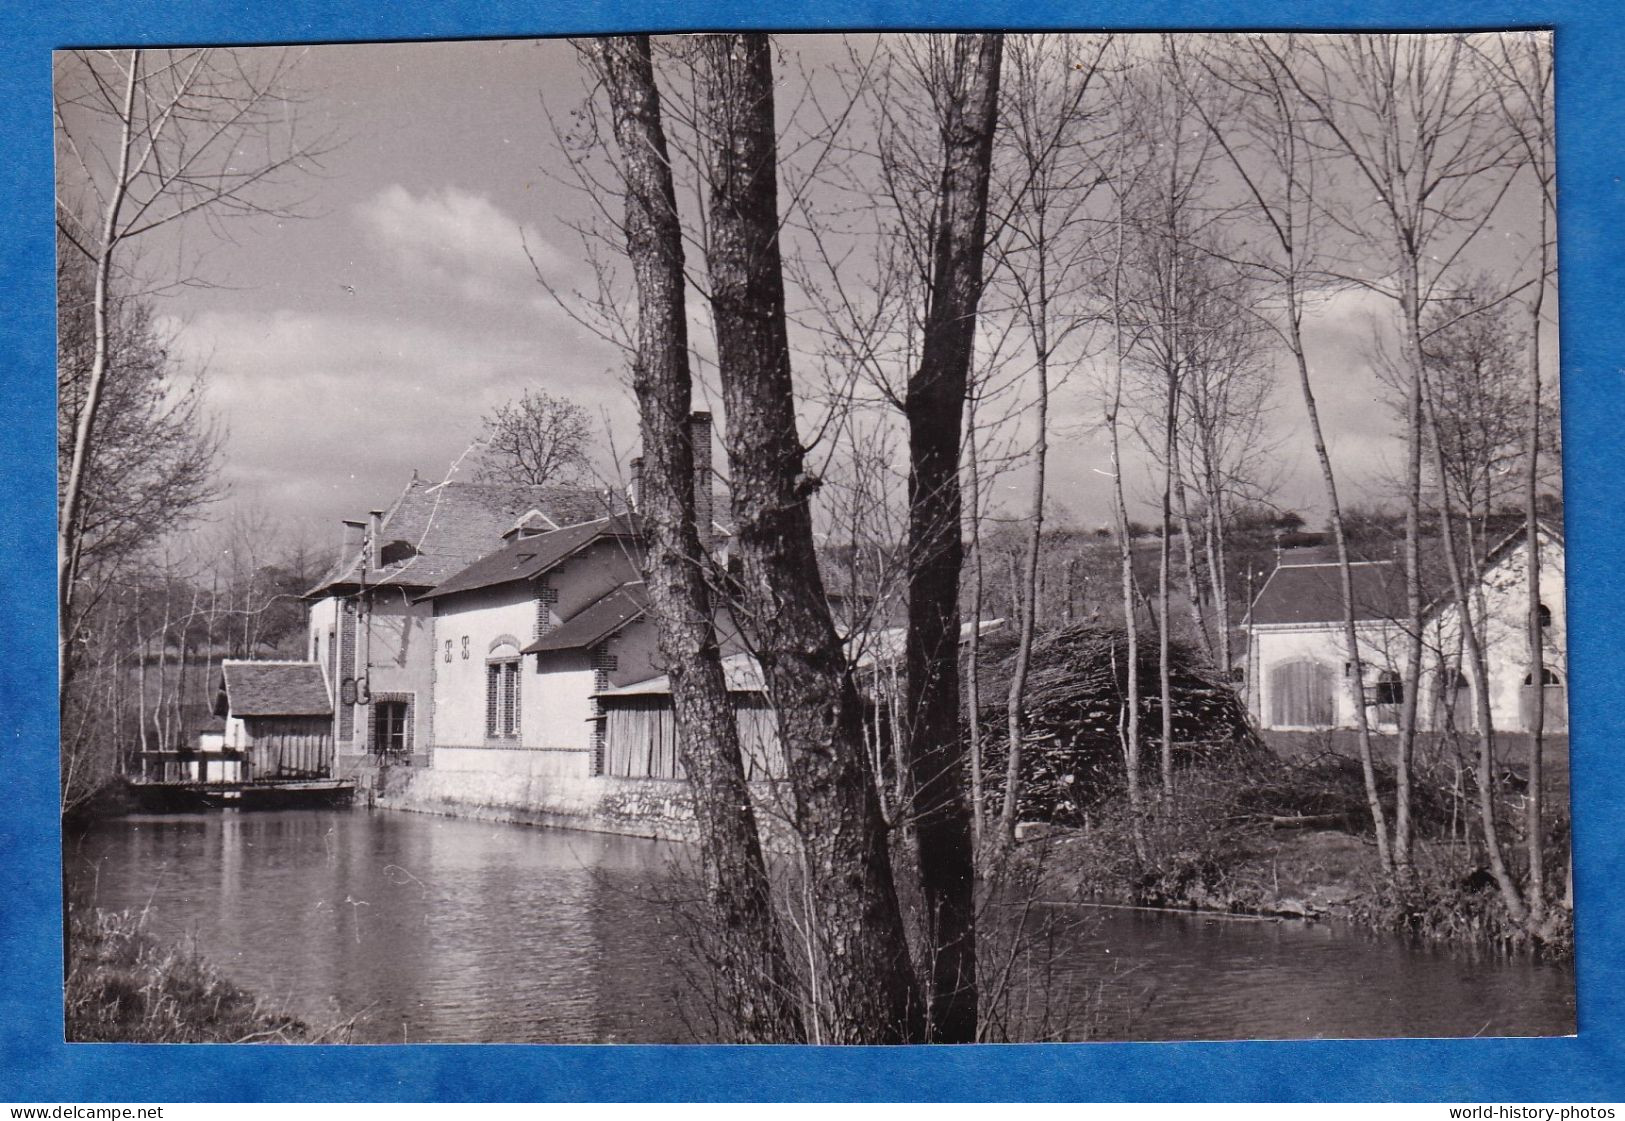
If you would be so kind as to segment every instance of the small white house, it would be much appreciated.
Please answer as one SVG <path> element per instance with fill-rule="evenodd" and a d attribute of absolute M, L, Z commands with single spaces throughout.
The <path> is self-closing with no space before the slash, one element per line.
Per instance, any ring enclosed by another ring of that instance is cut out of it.
<path fill-rule="evenodd" d="M 1543 731 L 1567 733 L 1567 678 L 1564 541 L 1560 532 L 1542 525 L 1537 534 L 1543 650 L 1540 687 L 1536 685 L 1528 651 L 1528 621 L 1529 555 L 1526 532 L 1521 528 L 1496 544 L 1483 561 L 1472 613 L 1485 621 L 1480 629 L 1484 643 L 1492 726 L 1498 731 L 1526 731 L 1532 729 L 1537 687 L 1544 691 Z M 1476 729 L 1475 670 L 1461 637 L 1459 606 L 1452 597 L 1443 597 L 1429 608 L 1427 619 L 1427 651 L 1438 671 L 1425 680 L 1423 698 L 1439 724 L 1447 716 L 1462 730 Z"/>
<path fill-rule="evenodd" d="M 1249 707 L 1261 729 L 1295 731 L 1357 727 L 1356 705 L 1365 704 L 1374 730 L 1396 732 L 1404 699 L 1403 670 L 1406 650 L 1404 576 L 1402 565 L 1392 561 L 1355 561 L 1351 571 L 1363 680 L 1355 681 L 1346 638 L 1339 567 L 1324 548 L 1285 553 L 1255 599 L 1244 623 L 1249 635 L 1245 683 Z M 1474 613 L 1483 619 L 1492 721 L 1498 731 L 1523 731 L 1531 726 L 1534 688 L 1527 650 L 1528 549 L 1521 527 L 1492 548 L 1481 562 Z M 1461 641 L 1459 607 L 1453 595 L 1440 595 L 1424 614 L 1424 660 L 1417 723 L 1423 729 L 1474 728 L 1476 674 Z M 1567 731 L 1563 539 L 1559 532 L 1542 526 L 1538 536 L 1543 614 L 1547 636 L 1542 674 L 1546 699 L 1543 728 L 1550 733 Z"/>

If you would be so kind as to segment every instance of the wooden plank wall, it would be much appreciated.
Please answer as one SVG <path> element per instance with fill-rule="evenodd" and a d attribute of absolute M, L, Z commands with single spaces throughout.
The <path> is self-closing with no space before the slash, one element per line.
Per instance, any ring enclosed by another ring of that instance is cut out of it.
<path fill-rule="evenodd" d="M 250 743 L 247 753 L 249 780 L 332 777 L 333 740 L 330 721 L 324 717 L 260 717 L 244 719 Z"/>
<path fill-rule="evenodd" d="M 677 733 L 675 717 L 669 697 L 662 695 L 618 697 L 606 703 L 605 774 L 612 777 L 675 779 L 684 775 L 677 755 Z M 741 744 L 747 763 L 747 779 L 756 780 L 785 776 L 784 757 L 773 712 L 762 700 L 752 697 L 736 697 L 734 706 Z"/>

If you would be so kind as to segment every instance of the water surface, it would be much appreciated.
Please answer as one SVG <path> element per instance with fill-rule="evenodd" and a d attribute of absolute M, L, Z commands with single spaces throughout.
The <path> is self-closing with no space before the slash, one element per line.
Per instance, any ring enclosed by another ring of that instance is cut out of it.
<path fill-rule="evenodd" d="M 631 838 L 381 811 L 321 810 L 133 817 L 105 823 L 70 841 L 67 856 L 76 899 L 112 909 L 146 909 L 149 927 L 160 938 L 192 945 L 231 978 L 318 1026 L 358 1016 L 354 1039 L 371 1042 L 704 1042 L 703 1014 L 687 994 L 684 944 L 668 904 L 686 848 Z M 1475 960 L 1329 926 L 1078 908 L 1060 940 L 1057 968 L 1013 995 L 1033 1023 L 1042 1012 L 1072 1036 L 1085 1029 L 1119 1040 L 1567 1034 L 1574 1029 L 1573 972 L 1523 961 Z"/>

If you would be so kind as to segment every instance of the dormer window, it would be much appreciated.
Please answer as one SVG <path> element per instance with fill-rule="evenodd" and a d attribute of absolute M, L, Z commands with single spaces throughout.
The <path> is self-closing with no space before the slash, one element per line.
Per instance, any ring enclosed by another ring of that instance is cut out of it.
<path fill-rule="evenodd" d="M 556 523 L 538 510 L 532 509 L 516 521 L 512 527 L 503 534 L 504 541 L 512 542 L 540 535 L 559 528 Z"/>
<path fill-rule="evenodd" d="M 386 566 L 402 562 L 418 555 L 418 550 L 413 544 L 404 540 L 392 540 L 385 544 L 379 552 L 378 560 L 379 566 Z"/>

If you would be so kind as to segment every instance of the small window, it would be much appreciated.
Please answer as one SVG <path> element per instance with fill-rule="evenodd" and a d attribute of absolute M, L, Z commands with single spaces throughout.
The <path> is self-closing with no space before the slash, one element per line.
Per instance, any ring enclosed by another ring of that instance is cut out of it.
<path fill-rule="evenodd" d="M 1551 627 L 1552 623 L 1552 614 L 1549 608 L 1543 603 L 1538 605 L 1537 610 L 1539 625 L 1542 629 L 1547 629 Z"/>
<path fill-rule="evenodd" d="M 386 566 L 398 563 L 416 556 L 418 552 L 417 548 L 407 541 L 403 540 L 392 540 L 384 545 L 379 552 L 379 566 Z"/>
<path fill-rule="evenodd" d="M 1562 684 L 1561 678 L 1549 667 L 1543 666 L 1541 670 L 1542 684 L 1546 686 L 1556 686 Z M 1533 673 L 1526 674 L 1523 682 L 1523 686 L 1531 686 L 1533 682 Z"/>
<path fill-rule="evenodd" d="M 1398 673 L 1391 670 L 1385 670 L 1380 673 L 1376 686 L 1375 695 L 1375 703 L 1382 705 L 1398 705 L 1403 703 L 1404 691 L 1404 684 Z"/>
<path fill-rule="evenodd" d="M 374 704 L 373 749 L 376 754 L 386 756 L 400 756 L 410 753 L 410 702 L 399 700 L 381 701 Z"/>
<path fill-rule="evenodd" d="M 493 738 L 516 738 L 520 731 L 520 671 L 519 659 L 489 662 L 487 666 L 487 736 Z"/>

